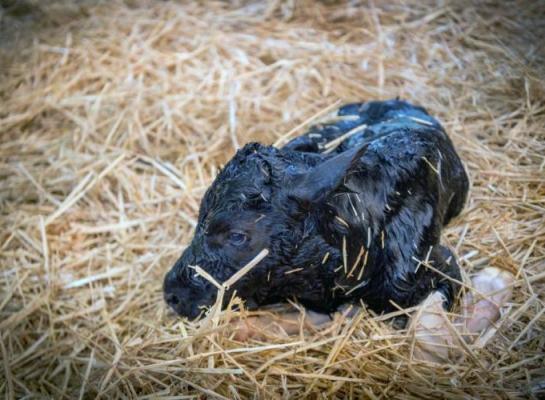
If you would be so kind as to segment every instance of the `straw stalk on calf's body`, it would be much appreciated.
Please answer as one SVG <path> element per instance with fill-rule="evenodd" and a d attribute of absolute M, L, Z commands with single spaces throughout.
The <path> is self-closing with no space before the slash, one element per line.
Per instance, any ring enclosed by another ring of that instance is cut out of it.
<path fill-rule="evenodd" d="M 397 100 L 344 105 L 332 122 L 316 125 L 281 148 L 252 143 L 239 150 L 217 177 L 203 198 L 193 241 L 164 279 L 165 300 L 178 314 L 194 318 L 215 301 L 217 288 L 190 267 L 198 265 L 218 282 L 224 282 L 266 247 L 270 254 L 227 291 L 226 303 L 235 289 L 249 308 L 294 299 L 312 311 L 331 313 L 343 304 L 363 301 L 376 312 L 391 311 L 395 304 L 401 307 L 416 305 L 435 290 L 442 292 L 445 307 L 449 308 L 457 291 L 460 274 L 455 258 L 449 249 L 439 243 L 442 228 L 461 211 L 468 191 L 467 175 L 452 143 L 439 123 L 422 108 Z"/>

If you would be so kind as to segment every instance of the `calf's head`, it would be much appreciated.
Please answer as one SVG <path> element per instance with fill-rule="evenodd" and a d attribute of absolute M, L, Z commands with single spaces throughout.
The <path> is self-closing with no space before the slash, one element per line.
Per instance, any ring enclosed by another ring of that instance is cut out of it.
<path fill-rule="evenodd" d="M 282 300 L 287 296 L 297 296 L 298 288 L 283 271 L 291 269 L 291 260 L 297 256 L 298 243 L 312 232 L 316 224 L 308 221 L 319 206 L 342 182 L 350 168 L 363 152 L 361 147 L 333 156 L 297 152 L 251 143 L 242 148 L 223 169 L 207 191 L 201 203 L 197 225 L 192 242 L 164 278 L 164 294 L 166 302 L 180 315 L 195 319 L 206 308 L 215 302 L 217 291 L 216 287 L 196 272 L 194 267 L 198 266 L 204 270 L 220 284 L 224 282 L 250 261 L 264 248 L 269 249 L 269 255 L 236 283 L 226 295 L 226 303 L 234 290 L 250 307 Z"/>

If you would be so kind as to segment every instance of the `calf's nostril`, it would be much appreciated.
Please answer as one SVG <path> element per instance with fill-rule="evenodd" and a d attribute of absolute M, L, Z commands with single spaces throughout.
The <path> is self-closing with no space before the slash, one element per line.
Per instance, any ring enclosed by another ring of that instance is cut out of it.
<path fill-rule="evenodd" d="M 166 296 L 166 301 L 169 305 L 174 306 L 178 304 L 179 303 L 179 299 L 175 294 L 171 293 L 167 295 Z"/>

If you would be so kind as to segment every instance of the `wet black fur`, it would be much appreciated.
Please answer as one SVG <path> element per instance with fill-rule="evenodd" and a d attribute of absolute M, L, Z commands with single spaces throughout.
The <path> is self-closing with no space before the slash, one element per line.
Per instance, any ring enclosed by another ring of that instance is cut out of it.
<path fill-rule="evenodd" d="M 191 266 L 199 265 L 221 284 L 265 248 L 269 248 L 270 254 L 233 287 L 250 308 L 294 298 L 308 308 L 320 312 L 332 312 L 345 303 L 363 301 L 377 312 L 393 310 L 393 302 L 402 307 L 414 306 L 436 288 L 446 294 L 446 307 L 450 307 L 459 287 L 450 278 L 460 280 L 459 268 L 451 251 L 439 243 L 442 228 L 462 210 L 468 189 L 468 179 L 457 153 L 441 125 L 423 109 L 398 100 L 344 105 L 338 111 L 338 116 L 352 116 L 334 123 L 315 126 L 280 149 L 255 143 L 248 144 L 236 154 L 217 177 L 203 198 L 194 239 L 165 278 L 164 286 L 165 298 L 177 313 L 194 319 L 204 307 L 213 304 L 217 292 L 214 286 L 196 274 Z M 323 153 L 325 144 L 363 124 L 368 125 L 345 140 L 331 153 Z M 433 270 L 418 262 L 427 259 Z M 351 274 L 363 246 L 365 250 Z M 343 241 L 347 257 L 343 259 Z"/>

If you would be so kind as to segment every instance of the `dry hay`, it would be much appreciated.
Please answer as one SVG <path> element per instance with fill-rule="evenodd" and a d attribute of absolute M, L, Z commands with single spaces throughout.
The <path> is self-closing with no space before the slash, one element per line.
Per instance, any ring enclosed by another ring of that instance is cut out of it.
<path fill-rule="evenodd" d="M 0 392 L 8 398 L 49 397 L 153 398 L 298 398 L 302 396 L 336 398 L 459 398 L 464 394 L 481 398 L 539 398 L 545 394 L 545 223 L 545 170 L 544 2 L 465 3 L 381 2 L 156 2 L 18 2 L 3 1 L 0 46 L 2 65 L 0 124 L 1 211 Z M 201 196 L 218 169 L 240 145 L 255 139 L 271 144 L 284 135 L 301 133 L 310 120 L 340 102 L 397 97 L 420 103 L 441 119 L 465 161 L 472 179 L 471 197 L 461 217 L 444 233 L 444 241 L 456 250 L 467 275 L 489 264 L 513 271 L 517 277 L 514 300 L 490 336 L 468 349 L 464 363 L 432 367 L 410 360 L 411 341 L 385 319 L 364 311 L 354 320 L 338 321 L 332 329 L 311 335 L 240 344 L 231 339 L 227 313 L 200 325 L 174 318 L 162 302 L 161 279 L 190 238 Z"/>

